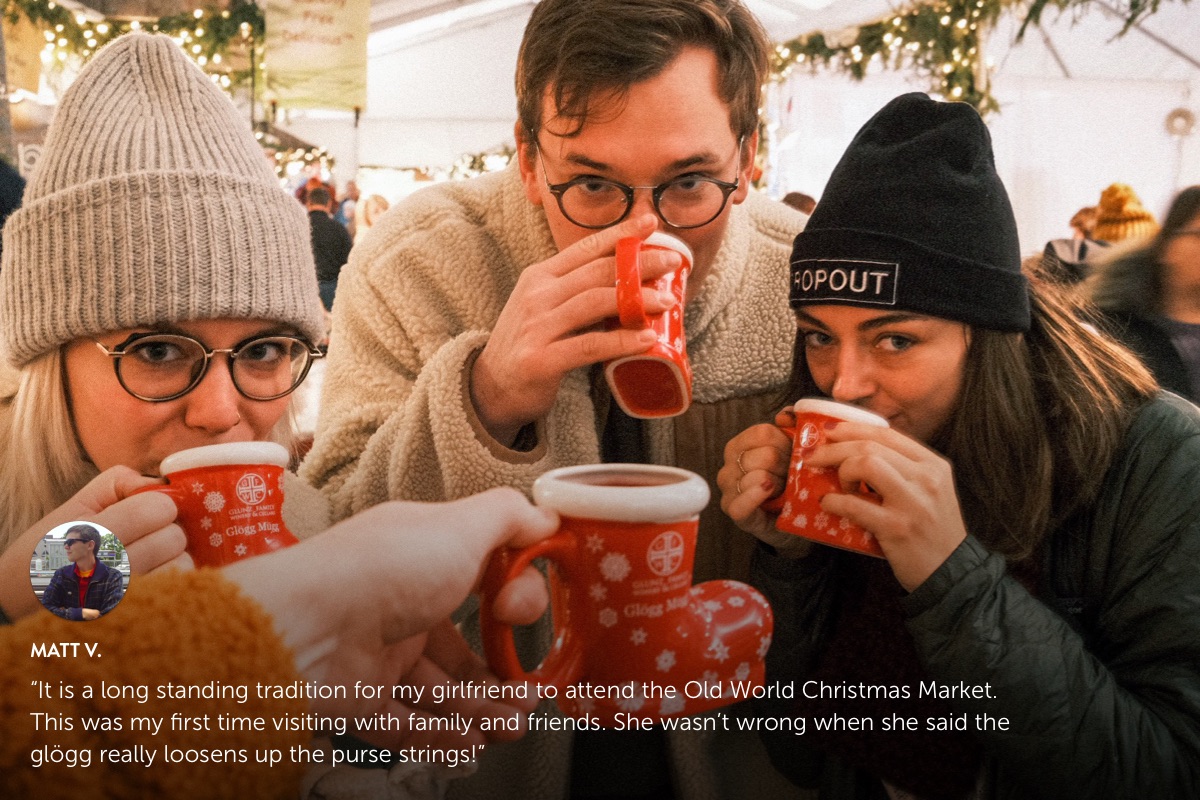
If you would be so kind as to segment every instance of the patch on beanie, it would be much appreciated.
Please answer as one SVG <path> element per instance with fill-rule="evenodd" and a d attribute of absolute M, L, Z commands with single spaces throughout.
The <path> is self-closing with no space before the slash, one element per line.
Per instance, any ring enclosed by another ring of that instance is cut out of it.
<path fill-rule="evenodd" d="M 876 305 L 896 305 L 900 263 L 887 261 L 813 258 L 794 260 L 791 265 L 792 282 L 789 299 L 793 302 L 800 300 L 809 303 L 824 301 L 836 301 Z"/>

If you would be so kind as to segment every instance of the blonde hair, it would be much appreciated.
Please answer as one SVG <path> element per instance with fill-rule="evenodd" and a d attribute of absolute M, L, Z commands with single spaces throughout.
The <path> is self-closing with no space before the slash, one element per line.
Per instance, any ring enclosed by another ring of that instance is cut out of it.
<path fill-rule="evenodd" d="M 368 230 L 378 222 L 378 218 L 389 209 L 390 205 L 386 198 L 374 193 L 358 204 L 355 211 L 356 223 L 355 239 L 356 241 Z"/>
<path fill-rule="evenodd" d="M 67 500 L 96 474 L 95 468 L 89 464 L 75 434 L 66 393 L 61 350 L 55 349 L 37 358 L 19 371 L 15 387 L 0 396 L 0 496 L 5 500 L 0 506 L 0 553 L 29 527 Z"/>
<path fill-rule="evenodd" d="M 78 441 L 70 408 L 65 377 L 64 346 L 39 357 L 17 371 L 13 386 L 0 388 L 0 482 L 0 552 L 4 552 L 26 530 L 68 500 L 99 473 Z M 295 395 L 268 437 L 295 453 L 296 435 Z"/>

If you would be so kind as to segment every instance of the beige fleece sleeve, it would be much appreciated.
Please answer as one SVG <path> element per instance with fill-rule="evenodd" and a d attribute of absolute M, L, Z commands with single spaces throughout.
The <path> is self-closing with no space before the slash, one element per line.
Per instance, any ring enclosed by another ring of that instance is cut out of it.
<path fill-rule="evenodd" d="M 356 250 L 342 273 L 314 446 L 301 469 L 301 475 L 327 493 L 336 520 L 388 499 L 433 501 L 458 498 L 504 484 L 527 490 L 537 476 L 551 467 L 599 460 L 594 414 L 586 372 L 568 374 L 553 410 L 538 425 L 538 445 L 529 453 L 503 447 L 484 432 L 469 398 L 469 367 L 484 346 L 523 265 L 512 264 L 481 227 L 464 218 L 459 208 L 448 211 L 436 207 L 387 215 Z"/>

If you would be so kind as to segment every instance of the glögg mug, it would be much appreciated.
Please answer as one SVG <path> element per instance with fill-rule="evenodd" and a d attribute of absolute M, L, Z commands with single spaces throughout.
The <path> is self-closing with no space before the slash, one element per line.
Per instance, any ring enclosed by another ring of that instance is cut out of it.
<path fill-rule="evenodd" d="M 793 437 L 793 449 L 785 486 L 781 495 L 763 504 L 763 509 L 779 513 L 775 525 L 778 530 L 831 546 L 882 558 L 884 554 L 874 536 L 846 518 L 828 513 L 821 508 L 820 501 L 828 493 L 844 493 L 836 469 L 825 467 L 818 468 L 805 464 L 807 457 L 826 440 L 825 424 L 832 422 L 847 421 L 889 427 L 886 419 L 864 409 L 825 399 L 807 398 L 794 403 L 795 427 L 784 427 L 784 431 Z M 857 494 L 865 498 L 877 501 L 878 497 L 864 485 Z"/>
<path fill-rule="evenodd" d="M 278 550 L 299 542 L 282 521 L 283 475 L 289 460 L 287 448 L 272 442 L 237 442 L 198 447 L 178 452 L 164 458 L 160 466 L 160 475 L 168 481 L 166 485 L 147 487 L 138 491 L 159 491 L 171 497 L 177 506 L 177 521 L 189 541 L 186 548 L 196 566 L 221 566 L 253 556 Z"/>
<path fill-rule="evenodd" d="M 590 715 L 602 726 L 613 727 L 621 713 L 652 720 L 697 713 L 730 704 L 764 682 L 764 658 L 771 640 L 773 621 L 770 605 L 754 588 L 734 581 L 717 580 L 691 586 L 699 512 L 707 505 L 710 490 L 702 478 L 683 469 L 633 464 L 605 464 L 562 468 L 548 472 L 534 483 L 535 503 L 558 511 L 562 520 L 558 534 L 527 548 L 497 550 L 485 571 L 481 619 L 485 649 L 492 671 L 505 678 L 530 680 L 559 689 L 557 704 L 565 714 L 578 718 Z M 518 660 L 511 627 L 494 620 L 491 607 L 499 590 L 539 556 L 551 560 L 551 610 L 555 641 L 539 667 L 527 673 Z M 566 698 L 562 688 L 585 683 L 613 693 L 597 697 Z"/>
<path fill-rule="evenodd" d="M 687 245 L 669 234 L 654 232 L 643 241 L 633 236 L 620 240 L 616 248 L 616 284 L 620 327 L 637 330 L 648 328 L 655 332 L 657 340 L 646 352 L 613 360 L 606 364 L 605 375 L 615 400 L 626 414 L 640 418 L 658 418 L 675 416 L 684 412 L 690 406 L 692 394 L 692 370 L 687 356 L 683 320 L 687 279 L 692 267 L 692 254 Z M 640 262 L 642 252 L 648 250 L 672 250 L 680 254 L 682 262 L 679 268 L 653 281 L 642 281 Z M 665 313 L 646 314 L 641 288 L 671 291 L 677 302 Z"/>

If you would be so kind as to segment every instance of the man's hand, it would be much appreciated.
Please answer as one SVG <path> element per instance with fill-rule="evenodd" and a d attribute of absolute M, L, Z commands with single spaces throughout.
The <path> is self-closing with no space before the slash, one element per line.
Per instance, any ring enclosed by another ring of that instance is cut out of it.
<path fill-rule="evenodd" d="M 614 250 L 618 239 L 635 236 L 643 239 L 655 230 L 657 218 L 647 213 L 598 232 L 566 248 L 548 260 L 525 268 L 495 325 L 488 342 L 474 364 L 471 379 L 471 398 L 481 422 L 494 438 L 508 446 L 522 427 L 544 416 L 553 405 L 563 377 L 572 369 L 643 352 L 654 343 L 654 333 L 620 328 L 604 330 L 598 327 L 603 320 L 617 316 Z M 655 279 L 679 267 L 682 258 L 672 251 L 647 251 L 642 258 L 643 280 Z M 661 313 L 676 302 L 671 294 L 642 289 L 647 313 Z"/>
<path fill-rule="evenodd" d="M 362 683 L 387 687 L 380 697 L 321 700 L 313 705 L 319 713 L 360 719 L 388 712 L 408 722 L 410 712 L 421 718 L 459 713 L 472 720 L 483 716 L 519 718 L 536 706 L 536 693 L 527 690 L 528 700 L 449 699 L 442 702 L 431 699 L 432 687 L 465 682 L 500 684 L 448 620 L 475 587 L 492 550 L 503 545 L 528 546 L 556 532 L 558 515 L 535 507 L 513 489 L 496 489 L 461 500 L 434 504 L 394 502 L 378 505 L 342 522 L 325 533 L 287 549 L 232 564 L 221 570 L 270 613 L 305 678 L 329 685 Z M 460 731 L 426 731 L 409 729 L 375 732 L 368 741 L 387 748 L 455 744 L 461 746 L 519 737 L 525 727 L 519 722 L 515 730 L 481 733 L 475 724 L 465 737 Z M 497 598 L 496 615 L 511 623 L 526 621 L 543 613 L 549 600 L 542 580 L 532 573 L 510 584 L 508 592 Z M 421 700 L 408 703 L 420 690 Z"/>

